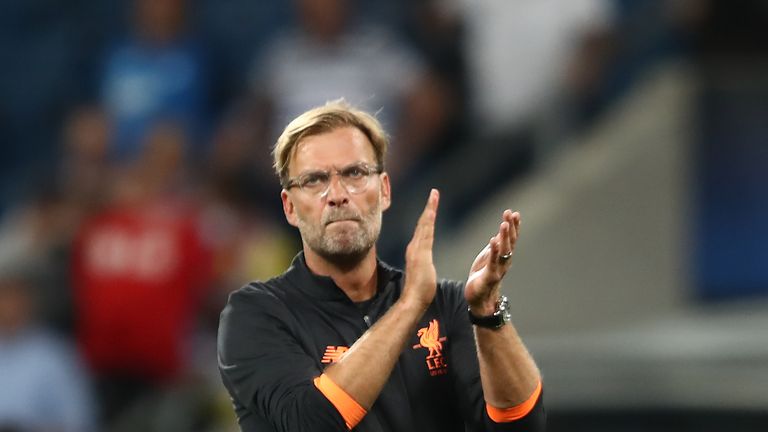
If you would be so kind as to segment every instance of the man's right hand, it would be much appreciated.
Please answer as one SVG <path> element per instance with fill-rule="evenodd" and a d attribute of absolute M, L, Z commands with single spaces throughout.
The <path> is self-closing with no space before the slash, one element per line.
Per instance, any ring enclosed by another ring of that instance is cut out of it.
<path fill-rule="evenodd" d="M 403 294 L 401 298 L 404 302 L 412 302 L 420 307 L 426 308 L 432 302 L 436 292 L 436 272 L 433 261 L 433 246 L 435 222 L 439 199 L 439 193 L 436 189 L 432 189 L 425 207 L 418 221 L 412 238 L 406 249 L 406 257 L 405 271 L 406 277 Z"/>

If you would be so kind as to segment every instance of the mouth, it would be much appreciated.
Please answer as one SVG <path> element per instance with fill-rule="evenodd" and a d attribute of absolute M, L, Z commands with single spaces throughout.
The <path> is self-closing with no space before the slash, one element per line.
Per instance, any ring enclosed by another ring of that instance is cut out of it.
<path fill-rule="evenodd" d="M 355 222 L 356 223 L 360 221 L 357 219 L 353 219 L 349 218 L 351 219 L 339 219 L 330 221 L 326 223 L 326 227 L 327 226 L 334 224 L 347 222 L 347 223 L 351 222 Z"/>

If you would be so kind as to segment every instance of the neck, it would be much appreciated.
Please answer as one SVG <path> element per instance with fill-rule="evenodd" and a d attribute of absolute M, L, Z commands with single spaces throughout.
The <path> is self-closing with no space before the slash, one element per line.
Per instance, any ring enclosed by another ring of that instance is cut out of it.
<path fill-rule="evenodd" d="M 374 247 L 358 261 L 352 264 L 344 265 L 332 262 L 314 252 L 305 243 L 304 250 L 306 264 L 311 271 L 317 275 L 330 277 L 339 288 L 354 302 L 361 302 L 373 298 L 377 289 L 377 271 L 376 252 Z"/>

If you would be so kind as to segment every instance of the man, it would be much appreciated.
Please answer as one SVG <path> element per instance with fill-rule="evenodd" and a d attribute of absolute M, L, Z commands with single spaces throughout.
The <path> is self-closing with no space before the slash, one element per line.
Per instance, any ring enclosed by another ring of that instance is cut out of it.
<path fill-rule="evenodd" d="M 300 231 L 304 248 L 284 274 L 265 282 L 254 282 L 232 294 L 222 314 L 219 335 L 219 366 L 243 431 L 429 431 L 544 430 L 540 373 L 508 319 L 506 299 L 500 296 L 500 282 L 509 267 L 519 228 L 520 214 L 505 210 L 500 228 L 474 261 L 466 284 L 437 280 L 432 258 L 433 237 L 439 194 L 433 189 L 406 251 L 406 269 L 404 273 L 377 260 L 375 243 L 379 235 L 383 211 L 389 207 L 391 198 L 390 178 L 383 168 L 388 139 L 374 117 L 336 101 L 303 113 L 286 127 L 274 149 L 275 166 L 283 186 L 281 196 L 286 219 Z"/>
<path fill-rule="evenodd" d="M 209 292 L 212 275 L 210 246 L 201 230 L 200 211 L 194 203 L 188 201 L 179 187 L 185 167 L 182 155 L 187 142 L 182 128 L 174 123 L 158 124 L 148 133 L 138 160 L 118 173 L 107 191 L 106 204 L 81 222 L 73 243 L 71 277 L 78 344 L 95 379 L 103 420 L 106 431 L 133 407 L 142 403 L 188 375 L 190 364 L 188 354 L 195 321 Z"/>
<path fill-rule="evenodd" d="M 418 54 L 399 41 L 397 36 L 386 26 L 363 22 L 357 12 L 362 6 L 359 1 L 341 0 L 294 0 L 296 25 L 282 31 L 269 41 L 259 59 L 255 62 L 250 82 L 258 107 L 268 124 L 265 134 L 272 138 L 283 128 L 284 122 L 302 113 L 306 108 L 340 96 L 364 109 L 378 109 L 380 119 L 392 129 L 398 148 L 407 148 L 408 152 L 403 151 L 388 160 L 388 170 L 392 173 L 407 175 L 424 156 L 434 149 L 436 138 L 446 126 L 446 121 L 454 104 L 446 87 Z"/>
<path fill-rule="evenodd" d="M 184 151 L 190 156 L 199 157 L 203 149 L 203 143 L 195 138 L 203 134 L 207 120 L 207 97 L 210 90 L 205 52 L 188 23 L 188 17 L 191 13 L 190 1 L 184 0 L 135 0 L 130 2 L 132 11 L 129 33 L 118 43 L 111 47 L 107 52 L 100 80 L 101 101 L 113 123 L 113 135 L 110 147 L 110 157 L 121 163 L 130 163 L 138 159 L 143 149 L 142 144 L 158 125 L 174 121 L 188 137 Z"/>

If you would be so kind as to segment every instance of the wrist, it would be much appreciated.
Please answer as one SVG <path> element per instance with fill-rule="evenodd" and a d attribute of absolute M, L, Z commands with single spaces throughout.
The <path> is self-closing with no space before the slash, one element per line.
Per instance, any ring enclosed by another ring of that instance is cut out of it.
<path fill-rule="evenodd" d="M 476 316 L 487 316 L 491 315 L 496 311 L 499 301 L 502 296 L 500 290 L 492 290 L 483 295 L 479 296 L 471 301 L 468 301 L 469 310 Z"/>
<path fill-rule="evenodd" d="M 469 320 L 473 325 L 492 329 L 498 329 L 507 324 L 510 320 L 509 304 L 507 297 L 502 295 L 494 304 L 494 306 L 490 313 L 488 313 L 487 304 L 483 303 L 481 309 L 469 307 L 468 312 Z"/>
<path fill-rule="evenodd" d="M 487 316 L 493 314 L 495 311 L 499 301 L 502 296 L 499 284 L 494 285 L 496 286 L 480 290 L 480 292 L 470 296 L 466 296 L 467 303 L 470 311 L 472 313 L 476 316 Z"/>
<path fill-rule="evenodd" d="M 497 299 L 494 298 L 493 300 L 489 300 L 477 302 L 469 303 L 469 311 L 474 315 L 479 317 L 492 315 L 495 312 L 496 308 Z"/>

